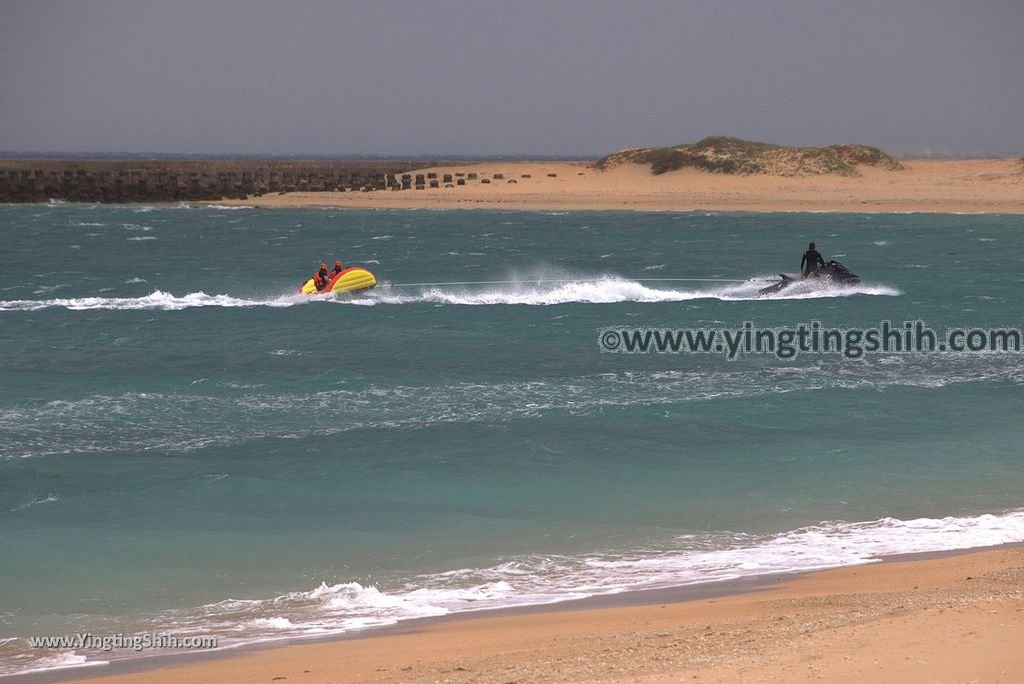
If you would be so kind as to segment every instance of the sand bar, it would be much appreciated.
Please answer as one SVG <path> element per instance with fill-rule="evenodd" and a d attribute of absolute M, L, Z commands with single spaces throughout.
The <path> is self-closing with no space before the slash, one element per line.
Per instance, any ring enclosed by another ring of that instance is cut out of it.
<path fill-rule="evenodd" d="M 298 192 L 228 201 L 237 204 L 273 207 L 325 206 L 334 207 L 414 209 L 461 209 L 707 211 L 956 212 L 1024 213 L 1024 162 L 1019 159 L 992 160 L 904 160 L 904 170 L 894 171 L 862 166 L 858 177 L 827 175 L 810 176 L 730 175 L 685 169 L 654 176 L 646 166 L 627 164 L 603 171 L 583 162 L 487 162 L 423 169 L 411 173 L 437 173 L 439 187 L 416 190 L 357 192 Z M 452 183 L 443 183 L 444 174 L 452 174 Z M 477 173 L 477 179 L 467 180 L 468 173 Z M 456 185 L 460 174 L 466 185 Z"/>
<path fill-rule="evenodd" d="M 309 684 L 332 682 L 640 682 L 833 681 L 1024 682 L 1024 548 L 1003 547 L 959 555 L 888 562 L 774 579 L 768 587 L 743 594 L 681 602 L 451 619 L 373 636 L 245 652 L 115 676 L 85 679 L 92 684 L 155 684 L 215 682 L 279 682 Z"/>

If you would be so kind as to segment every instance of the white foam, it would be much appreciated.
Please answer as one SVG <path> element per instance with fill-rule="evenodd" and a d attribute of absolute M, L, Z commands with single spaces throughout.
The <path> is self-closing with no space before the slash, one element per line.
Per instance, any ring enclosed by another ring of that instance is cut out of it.
<path fill-rule="evenodd" d="M 268 352 L 269 355 L 276 356 L 300 356 L 306 353 L 300 350 L 288 349 L 276 349 Z"/>
<path fill-rule="evenodd" d="M 258 618 L 252 621 L 252 626 L 259 628 L 279 629 L 282 630 L 292 629 L 295 627 L 291 621 L 286 618 L 280 617 L 273 617 L 269 618 Z"/>
<path fill-rule="evenodd" d="M 27 674 L 81 667 L 109 665 L 109 660 L 89 660 L 85 655 L 79 655 L 74 651 L 64 651 L 53 655 L 44 656 L 33 661 L 30 667 L 6 672 L 0 668 L 0 675 L 19 674 Z"/>
<path fill-rule="evenodd" d="M 585 415 L 611 407 L 653 407 L 734 397 L 745 398 L 833 389 L 876 390 L 892 387 L 939 388 L 955 384 L 988 383 L 1024 385 L 1024 361 L 1014 352 L 947 353 L 941 355 L 905 354 L 878 357 L 872 364 L 851 364 L 837 356 L 799 367 L 775 365 L 749 367 L 743 364 L 691 370 L 631 371 L 565 377 L 559 382 L 448 383 L 437 386 L 395 385 L 327 389 L 310 394 L 269 392 L 259 388 L 201 395 L 198 391 L 207 381 L 198 378 L 189 392 L 133 392 L 33 403 L 0 409 L 0 423 L 6 427 L 5 440 L 0 440 L 0 459 L 34 458 L 63 453 L 100 453 L 123 450 L 193 451 L 214 445 L 235 445 L 285 432 L 295 438 L 326 437 L 366 428 L 404 430 L 439 424 L 521 421 L 550 413 Z M 237 415 L 246 415 L 245 428 L 237 425 Z M 222 382 L 211 382 L 221 388 L 234 389 Z M 309 421 L 309 408 L 319 419 Z M 208 417 L 197 425 L 195 415 Z"/>
<path fill-rule="evenodd" d="M 179 310 L 196 307 L 252 307 L 256 306 L 285 307 L 306 301 L 298 295 L 283 296 L 271 299 L 246 299 L 224 294 L 210 295 L 203 292 L 196 292 L 179 296 L 158 290 L 146 296 L 121 298 L 99 297 L 61 298 L 42 300 L 14 300 L 0 301 L 0 311 L 33 311 L 50 308 L 65 308 L 71 310 L 92 310 L 99 309 L 122 310 Z"/>
<path fill-rule="evenodd" d="M 669 541 L 663 549 L 630 553 L 597 553 L 575 556 L 524 556 L 482 568 L 463 568 L 421 576 L 385 588 L 353 582 L 327 584 L 263 600 L 226 600 L 166 617 L 207 634 L 227 634 L 223 644 L 346 632 L 416 618 L 528 605 L 538 605 L 626 591 L 692 585 L 767 574 L 795 572 L 877 562 L 881 556 L 908 553 L 946 551 L 1024 541 L 1024 510 L 997 514 L 904 520 L 888 518 L 862 522 L 827 522 L 774 535 L 759 536 L 727 532 L 681 536 Z"/>
<path fill-rule="evenodd" d="M 879 296 L 899 296 L 903 293 L 897 289 L 884 285 L 876 285 L 863 283 L 852 286 L 844 286 L 832 284 L 811 283 L 796 283 L 779 293 L 763 296 L 767 299 L 810 299 L 847 297 L 856 295 Z"/>
<path fill-rule="evenodd" d="M 46 286 L 42 286 L 33 291 L 33 294 L 48 294 L 56 291 L 60 289 L 70 287 L 69 284 L 62 283 L 58 284 Z"/>
<path fill-rule="evenodd" d="M 50 492 L 46 497 L 36 497 L 29 501 L 15 507 L 12 511 L 22 510 L 39 505 L 58 501 L 60 497 Z"/>
<path fill-rule="evenodd" d="M 777 534 L 760 536 L 726 531 L 698 535 L 686 534 L 667 540 L 661 548 L 622 553 L 600 552 L 572 556 L 548 555 L 521 556 L 482 568 L 463 568 L 417 576 L 382 587 L 356 582 L 322 583 L 313 588 L 264 599 L 228 599 L 189 610 L 172 610 L 154 617 L 152 628 L 217 637 L 220 649 L 250 643 L 336 634 L 425 617 L 557 602 L 630 591 L 695 585 L 769 574 L 797 572 L 872 563 L 887 555 L 958 550 L 1024 541 L 1024 509 L 995 514 L 902 520 L 889 517 L 859 522 L 826 522 Z M 88 660 L 71 650 L 39 657 L 32 651 L 0 667 L 0 674 L 34 672 L 107 663 Z M 1 645 L 10 650 L 15 641 L 10 639 Z"/>
<path fill-rule="evenodd" d="M 610 275 L 601 277 L 544 281 L 512 281 L 498 285 L 448 285 L 409 287 L 382 285 L 376 289 L 354 295 L 309 297 L 292 293 L 270 298 L 249 299 L 225 294 L 209 295 L 201 291 L 178 296 L 158 290 L 146 296 L 122 298 L 90 297 L 31 300 L 0 300 L 0 311 L 32 311 L 49 308 L 65 308 L 73 310 L 109 309 L 116 310 L 175 310 L 207 306 L 232 307 L 286 307 L 308 303 L 329 303 L 369 306 L 380 304 L 398 305 L 420 303 L 478 306 L 491 305 L 525 305 L 540 306 L 573 303 L 605 304 L 627 302 L 651 303 L 714 299 L 729 301 L 767 299 L 802 299 L 858 295 L 899 296 L 900 291 L 884 285 L 868 285 L 842 286 L 818 283 L 796 283 L 779 294 L 764 298 L 758 291 L 765 286 L 765 279 L 758 279 L 740 283 L 690 288 L 672 288 L 667 282 L 652 286 L 640 281 Z"/>
<path fill-rule="evenodd" d="M 600 304 L 630 302 L 650 303 L 716 299 L 728 301 L 766 299 L 760 292 L 770 281 L 766 277 L 738 283 L 705 285 L 679 288 L 668 282 L 658 282 L 656 286 L 642 280 L 633 280 L 610 275 L 599 277 L 535 282 L 507 283 L 496 286 L 427 286 L 411 292 L 395 287 L 385 287 L 366 293 L 365 300 L 385 304 L 404 304 L 418 302 L 463 305 L 552 305 L 570 303 L 589 303 Z M 850 296 L 854 295 L 899 296 L 900 291 L 884 285 L 857 284 L 849 287 L 826 283 L 796 283 L 770 299 L 801 299 Z"/>
<path fill-rule="evenodd" d="M 419 297 L 420 301 L 464 305 L 495 305 L 500 304 L 523 305 L 550 305 L 570 303 L 590 303 L 597 304 L 627 302 L 652 302 L 683 301 L 714 296 L 708 292 L 684 289 L 678 290 L 649 287 L 639 282 L 613 277 L 604 277 L 595 279 L 584 279 L 551 285 L 541 284 L 508 285 L 478 289 L 444 287 L 428 288 L 421 291 Z"/>

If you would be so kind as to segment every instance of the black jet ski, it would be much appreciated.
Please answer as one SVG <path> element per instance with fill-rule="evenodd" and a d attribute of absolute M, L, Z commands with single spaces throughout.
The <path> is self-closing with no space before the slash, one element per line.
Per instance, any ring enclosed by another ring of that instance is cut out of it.
<path fill-rule="evenodd" d="M 833 284 L 844 285 L 853 285 L 860 282 L 860 277 L 851 271 L 843 264 L 832 259 L 816 272 L 805 275 L 796 275 L 780 274 L 781 281 L 759 290 L 759 295 L 768 295 L 777 293 L 796 283 L 811 280 L 826 281 Z"/>

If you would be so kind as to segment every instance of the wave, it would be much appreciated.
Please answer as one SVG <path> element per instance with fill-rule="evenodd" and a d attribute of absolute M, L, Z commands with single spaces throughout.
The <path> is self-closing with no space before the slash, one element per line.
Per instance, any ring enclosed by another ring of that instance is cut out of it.
<path fill-rule="evenodd" d="M 151 630 L 217 637 L 221 648 L 253 643 L 339 634 L 359 629 L 390 625 L 411 619 L 560 602 L 624 592 L 696 585 L 780 573 L 791 573 L 879 562 L 882 556 L 910 553 L 939 552 L 1014 543 L 1024 540 L 1024 509 L 993 514 L 903 520 L 889 517 L 859 522 L 829 521 L 772 535 L 755 535 L 725 531 L 668 538 L 658 549 L 628 552 L 600 552 L 576 555 L 531 555 L 506 558 L 482 568 L 460 568 L 374 585 L 351 581 L 319 585 L 265 599 L 227 599 L 193 608 L 165 611 L 149 618 Z M 20 671 L 93 664 L 71 651 L 21 666 Z M 29 646 L 27 640 L 14 638 L 4 645 L 7 651 Z M 113 652 L 103 658 L 126 657 Z"/>
<path fill-rule="evenodd" d="M 71 310 L 178 310 L 195 307 L 282 307 L 321 302 L 355 305 L 396 305 L 424 303 L 475 306 L 498 305 L 524 305 L 539 306 L 578 303 L 604 304 L 629 302 L 650 303 L 714 299 L 726 301 L 826 298 L 858 295 L 899 296 L 900 291 L 885 285 L 860 284 L 855 286 L 797 283 L 778 295 L 763 298 L 758 291 L 765 286 L 765 279 L 692 288 L 673 288 L 670 280 L 633 280 L 613 275 L 594 278 L 468 283 L 397 285 L 384 284 L 371 291 L 350 295 L 311 298 L 292 294 L 284 294 L 268 298 L 248 298 L 225 294 L 210 295 L 200 291 L 179 296 L 159 290 L 143 297 L 89 297 L 28 300 L 0 300 L 0 311 L 33 311 L 50 308 L 65 308 Z"/>
<path fill-rule="evenodd" d="M 35 674 L 75 668 L 104 666 L 110 664 L 110 659 L 98 660 L 89 659 L 87 656 L 79 654 L 72 650 L 58 652 L 52 655 L 39 656 L 36 652 L 17 654 L 10 658 L 10 664 L 6 666 L 0 664 L 0 676 Z M 6 643 L 0 642 L 0 649 L 4 646 L 11 647 Z"/>
<path fill-rule="evenodd" d="M 865 522 L 826 522 L 774 535 L 759 536 L 730 532 L 682 535 L 668 541 L 661 550 L 619 553 L 597 553 L 574 556 L 542 555 L 515 557 L 485 568 L 465 568 L 414 577 L 406 582 L 385 587 L 367 586 L 352 582 L 330 585 L 323 583 L 308 591 L 293 592 L 267 600 L 230 601 L 204 606 L 195 612 L 210 617 L 227 617 L 230 624 L 245 624 L 254 630 L 267 625 L 275 631 L 290 630 L 345 631 L 370 625 L 386 625 L 402 619 L 529 605 L 538 605 L 622 592 L 693 585 L 770 574 L 789 573 L 877 562 L 883 556 L 911 553 L 937 552 L 1014 543 L 1024 540 L 1024 509 L 997 514 L 904 520 L 889 517 Z M 181 615 L 193 623 L 197 615 Z M 269 622 L 254 624 L 258 618 Z"/>
<path fill-rule="evenodd" d="M 832 358 L 810 366 L 747 367 L 740 365 L 693 370 L 632 371 L 565 377 L 555 382 L 452 383 L 426 386 L 397 385 L 328 389 L 312 393 L 273 391 L 261 386 L 195 380 L 184 390 L 173 392 L 135 392 L 29 403 L 0 410 L 0 424 L 5 425 L 5 439 L 0 442 L 0 460 L 44 457 L 56 455 L 131 452 L 195 453 L 211 447 L 234 446 L 269 438 L 303 439 L 335 436 L 358 430 L 413 430 L 448 424 L 504 424 L 559 414 L 583 416 L 621 407 L 654 407 L 831 390 L 878 390 L 892 387 L 941 388 L 956 384 L 979 383 L 1024 384 L 1024 366 L 1018 354 L 993 352 L 982 354 L 899 354 L 878 359 L 874 364 L 851 364 Z M 302 355 L 300 350 L 279 349 L 267 353 L 273 356 Z"/>
<path fill-rule="evenodd" d="M 270 299 L 247 299 L 225 294 L 210 295 L 203 292 L 196 292 L 178 296 L 158 290 L 148 295 L 140 297 L 96 297 L 62 298 L 35 300 L 0 300 L 0 311 L 34 311 L 51 308 L 65 308 L 69 310 L 165 310 L 174 311 L 196 307 L 287 307 L 305 301 L 298 295 L 285 295 Z"/>
<path fill-rule="evenodd" d="M 28 501 L 17 506 L 10 510 L 15 511 L 23 510 L 35 506 L 55 502 L 60 500 L 59 496 L 50 492 L 46 497 L 35 497 Z"/>
<path fill-rule="evenodd" d="M 376 303 L 399 304 L 418 302 L 463 305 L 551 305 L 571 303 L 590 303 L 599 304 L 633 302 L 647 303 L 688 301 L 702 299 L 730 301 L 768 299 L 759 294 L 767 279 L 760 278 L 741 282 L 719 283 L 690 288 L 673 287 L 678 281 L 671 279 L 628 279 L 616 276 L 566 280 L 506 282 L 498 286 L 449 285 L 423 286 L 407 295 L 397 288 L 405 286 L 386 286 L 367 295 L 368 299 Z M 899 296 L 900 291 L 884 285 L 859 284 L 851 287 L 817 283 L 800 283 L 769 299 L 800 299 L 862 295 Z"/>

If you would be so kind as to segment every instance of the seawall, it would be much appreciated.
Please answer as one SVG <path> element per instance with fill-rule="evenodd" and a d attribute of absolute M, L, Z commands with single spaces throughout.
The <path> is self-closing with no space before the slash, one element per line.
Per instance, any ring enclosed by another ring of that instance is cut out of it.
<path fill-rule="evenodd" d="M 374 191 L 401 187 L 401 174 L 426 165 L 424 161 L 375 161 L 267 160 L 122 160 L 0 159 L 0 203 L 44 202 L 52 199 L 76 202 L 154 202 L 240 199 L 274 193 L 301 191 Z"/>

